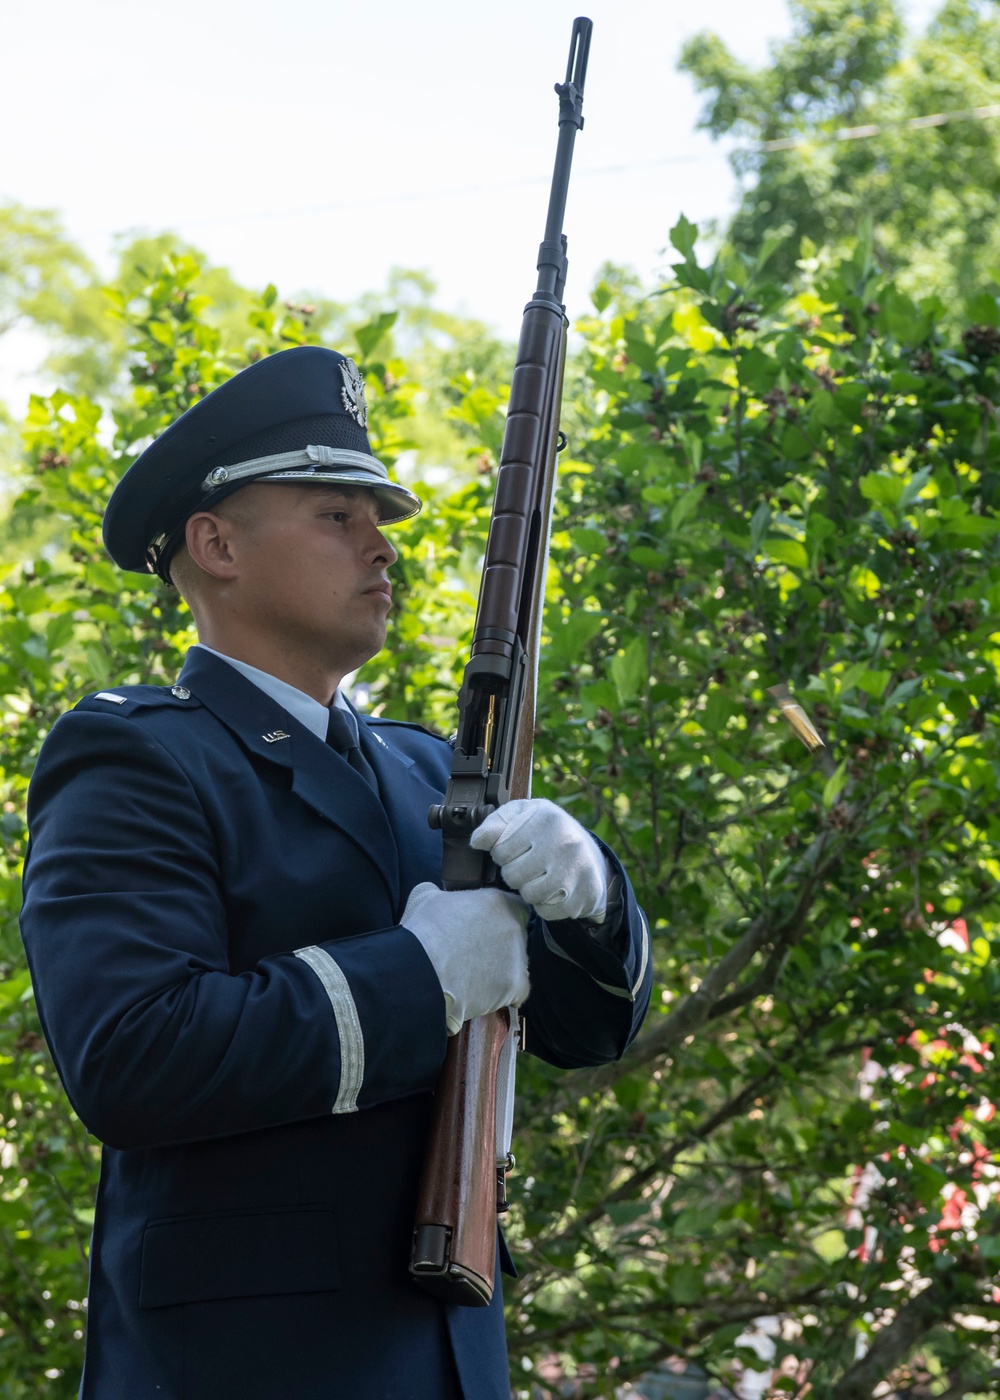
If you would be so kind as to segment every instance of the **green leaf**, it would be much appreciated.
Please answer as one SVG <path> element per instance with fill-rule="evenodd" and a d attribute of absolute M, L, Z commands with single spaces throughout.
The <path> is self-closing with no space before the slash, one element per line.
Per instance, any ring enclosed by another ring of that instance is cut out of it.
<path fill-rule="evenodd" d="M 734 757 L 721 747 L 717 747 L 712 750 L 712 761 L 719 770 L 732 780 L 737 781 L 743 777 L 744 768 Z"/>
<path fill-rule="evenodd" d="M 558 627 L 552 629 L 550 641 L 552 652 L 557 656 L 572 662 L 580 659 L 588 642 L 600 632 L 604 624 L 603 614 L 582 610 L 572 612 Z"/>
<path fill-rule="evenodd" d="M 758 273 L 762 271 L 773 255 L 786 241 L 786 234 L 768 233 L 763 239 L 755 261 L 755 271 Z"/>
<path fill-rule="evenodd" d="M 29 971 L 26 968 L 0 982 L 0 1005 L 8 1007 L 18 1002 L 30 985 Z"/>
<path fill-rule="evenodd" d="M 859 483 L 859 489 L 864 497 L 878 506 L 887 506 L 894 509 L 899 506 L 906 486 L 906 481 L 902 476 L 880 472 L 872 472 L 862 477 Z"/>
<path fill-rule="evenodd" d="M 910 699 L 921 687 L 923 683 L 922 676 L 902 682 L 894 688 L 887 702 L 889 707 L 895 707 Z"/>
<path fill-rule="evenodd" d="M 841 696 L 846 696 L 857 684 L 860 677 L 864 675 L 868 668 L 867 662 L 860 662 L 850 666 L 836 679 L 837 691 Z"/>
<path fill-rule="evenodd" d="M 640 1201 L 638 1202 L 617 1202 L 609 1204 L 606 1208 L 606 1213 L 614 1225 L 620 1227 L 630 1224 L 648 1214 L 650 1209 L 647 1203 Z"/>
<path fill-rule="evenodd" d="M 806 549 L 799 541 L 786 537 L 770 537 L 764 541 L 763 551 L 775 562 L 784 564 L 800 572 L 805 572 L 809 565 L 809 558 Z"/>
<path fill-rule="evenodd" d="M 1000 531 L 1000 517 L 987 517 L 967 511 L 948 520 L 944 529 L 945 534 L 972 543 L 985 540 Z"/>
<path fill-rule="evenodd" d="M 847 1252 L 847 1247 L 843 1232 L 839 1229 L 831 1229 L 817 1236 L 813 1243 L 815 1250 L 826 1263 L 831 1264 L 844 1257 Z"/>
<path fill-rule="evenodd" d="M 367 358 L 396 322 L 398 315 L 396 311 L 381 313 L 354 331 L 354 338 L 359 348 L 362 357 Z"/>
<path fill-rule="evenodd" d="M 633 639 L 625 650 L 612 658 L 610 664 L 610 673 L 617 692 L 620 704 L 625 707 L 636 698 L 648 679 L 647 658 L 647 643 L 644 637 L 639 636 Z"/>
<path fill-rule="evenodd" d="M 806 522 L 806 534 L 807 542 L 811 545 L 819 545 L 826 539 L 835 534 L 837 530 L 835 522 L 813 507 L 809 512 Z"/>
<path fill-rule="evenodd" d="M 691 261 L 698 235 L 698 229 L 696 225 L 688 221 L 683 213 L 669 233 L 670 242 L 675 249 L 682 254 L 686 261 Z"/>
<path fill-rule="evenodd" d="M 657 349 L 646 337 L 644 327 L 631 320 L 626 320 L 624 327 L 624 336 L 627 353 L 630 359 L 643 370 L 650 374 L 656 373 L 659 358 Z"/>
<path fill-rule="evenodd" d="M 856 683 L 859 688 L 874 699 L 880 700 L 883 696 L 892 677 L 892 672 L 884 670 L 873 670 L 865 668 L 856 679 Z"/>
<path fill-rule="evenodd" d="M 906 511 L 913 502 L 917 499 L 929 480 L 932 473 L 930 467 L 926 467 L 915 473 L 906 484 L 899 501 L 900 510 Z"/>
<path fill-rule="evenodd" d="M 695 513 L 705 493 L 705 485 L 698 485 L 689 488 L 679 495 L 670 512 L 670 529 L 672 533 L 678 531 Z"/>
<path fill-rule="evenodd" d="M 629 558 L 643 569 L 650 570 L 659 570 L 663 568 L 665 563 L 665 558 L 663 553 L 648 546 L 638 544 L 629 550 Z"/>
<path fill-rule="evenodd" d="M 793 424 L 785 430 L 782 439 L 782 452 L 790 461 L 801 461 L 810 456 L 814 450 L 813 445 L 799 427 Z"/>
<path fill-rule="evenodd" d="M 612 300 L 612 293 L 606 282 L 602 280 L 596 284 L 591 293 L 591 300 L 598 313 L 603 313 Z"/>
<path fill-rule="evenodd" d="M 669 1279 L 670 1292 L 674 1302 L 680 1305 L 694 1304 L 704 1293 L 704 1278 L 701 1270 L 690 1264 L 684 1264 L 671 1271 Z"/>
<path fill-rule="evenodd" d="M 769 527 L 771 516 L 770 508 L 766 502 L 762 502 L 755 510 L 750 520 L 750 530 L 751 552 L 756 554 L 760 551 L 761 543 Z"/>
<path fill-rule="evenodd" d="M 77 625 L 71 613 L 66 612 L 50 619 L 46 627 L 46 643 L 49 653 L 53 655 L 58 655 L 72 638 Z"/>
<path fill-rule="evenodd" d="M 891 335 L 902 344 L 909 345 L 919 344 L 926 338 L 930 329 L 930 320 L 917 306 L 911 298 L 894 288 L 890 288 L 883 299 L 879 319 Z"/>
<path fill-rule="evenodd" d="M 973 324 L 985 325 L 995 328 L 1000 328 L 1000 303 L 996 297 L 987 293 L 982 293 L 973 297 L 968 301 L 966 311 L 969 322 Z"/>
<path fill-rule="evenodd" d="M 608 541 L 605 535 L 595 528 L 589 527 L 579 527 L 571 531 L 571 537 L 574 548 L 578 555 L 583 558 L 601 556 L 608 545 Z"/>
<path fill-rule="evenodd" d="M 824 785 L 822 800 L 823 807 L 827 810 L 831 809 L 847 782 L 846 760 L 840 763 Z"/>
<path fill-rule="evenodd" d="M 776 383 L 782 367 L 757 346 L 751 346 L 741 352 L 737 360 L 737 373 L 740 384 L 758 396 L 770 390 Z"/>
<path fill-rule="evenodd" d="M 729 697 L 719 687 L 714 687 L 709 692 L 702 715 L 706 727 L 712 732 L 717 732 L 725 728 L 727 722 L 734 711 L 734 707 Z"/>

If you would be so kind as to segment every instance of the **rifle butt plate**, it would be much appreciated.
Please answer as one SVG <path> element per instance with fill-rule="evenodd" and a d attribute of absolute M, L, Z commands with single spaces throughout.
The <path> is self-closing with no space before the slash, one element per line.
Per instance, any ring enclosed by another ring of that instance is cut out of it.
<path fill-rule="evenodd" d="M 414 1281 L 424 1290 L 448 1305 L 484 1307 L 490 1303 L 493 1291 L 493 1283 L 472 1270 L 450 1262 L 451 1232 L 449 1227 L 436 1225 L 422 1225 L 415 1228 L 413 1247 L 409 1272 Z"/>

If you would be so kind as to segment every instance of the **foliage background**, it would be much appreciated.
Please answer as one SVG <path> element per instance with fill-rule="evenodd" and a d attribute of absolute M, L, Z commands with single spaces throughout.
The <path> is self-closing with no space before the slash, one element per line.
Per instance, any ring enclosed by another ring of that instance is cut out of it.
<path fill-rule="evenodd" d="M 657 989 L 644 1033 L 621 1065 L 564 1076 L 524 1059 L 513 1244 L 523 1275 L 508 1297 L 513 1381 L 517 1395 L 664 1395 L 684 1365 L 746 1396 L 988 1395 L 998 1365 L 996 1056 L 1000 601 L 997 488 L 1000 316 L 985 224 L 966 224 L 964 203 L 941 218 L 955 254 L 936 263 L 940 285 L 913 270 L 937 236 L 884 212 L 862 170 L 835 170 L 816 201 L 776 195 L 788 228 L 758 221 L 770 176 L 765 164 L 717 257 L 701 266 L 691 224 L 674 227 L 675 280 L 652 290 L 609 268 L 574 339 L 538 720 L 536 791 L 563 803 L 624 853 L 653 926 Z M 370 705 L 449 730 L 499 448 L 510 351 L 478 326 L 435 313 L 428 284 L 401 272 L 383 295 L 351 308 L 252 294 L 168 239 L 132 247 L 108 298 L 50 224 L 7 210 L 35 264 L 9 274 L 31 315 L 55 317 L 60 391 L 31 402 L 22 483 L 0 544 L 0 701 L 3 705 L 0 1036 L 0 1391 L 11 1398 L 74 1395 L 81 1361 L 87 1243 L 98 1151 L 66 1106 L 41 1039 L 16 928 L 26 782 L 46 730 L 84 692 L 120 682 L 172 679 L 191 636 L 187 614 L 156 580 L 116 574 L 99 546 L 102 502 L 139 447 L 191 402 L 260 354 L 315 338 L 353 352 L 367 373 L 375 449 L 429 499 L 425 513 L 402 535 L 393 646 L 362 673 Z M 799 48 L 777 59 L 756 109 L 838 124 L 905 85 L 892 7 L 872 0 L 857 28 L 840 0 L 803 2 Z M 966 57 L 942 67 L 992 70 L 993 7 L 949 2 L 940 21 Z M 828 748 L 813 760 L 781 723 L 768 688 L 787 682 L 823 730 Z M 707 42 L 689 59 L 724 98 L 719 52 Z"/>
<path fill-rule="evenodd" d="M 899 286 L 914 296 L 937 292 L 952 309 L 976 292 L 997 290 L 1000 267 L 1000 234 L 995 215 L 1000 183 L 1000 123 L 981 114 L 1000 104 L 1000 18 L 995 0 L 945 0 L 924 35 L 908 38 L 895 0 L 789 0 L 794 36 L 773 48 L 769 65 L 757 70 L 739 62 L 716 34 L 700 34 L 686 43 L 680 63 L 706 98 L 700 126 L 715 137 L 737 138 L 729 159 L 742 185 L 742 199 L 728 231 L 735 245 L 754 256 L 772 233 L 794 234 L 775 258 L 778 271 L 791 277 L 803 235 L 820 247 L 841 247 L 856 235 L 859 210 L 872 216 L 880 261 L 895 272 Z"/>

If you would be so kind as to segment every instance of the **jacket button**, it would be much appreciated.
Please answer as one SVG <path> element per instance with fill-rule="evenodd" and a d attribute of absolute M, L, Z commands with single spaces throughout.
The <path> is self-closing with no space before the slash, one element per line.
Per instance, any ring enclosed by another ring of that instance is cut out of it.
<path fill-rule="evenodd" d="M 178 685 L 171 688 L 171 694 L 179 700 L 185 701 L 191 698 L 191 692 L 185 687 Z"/>

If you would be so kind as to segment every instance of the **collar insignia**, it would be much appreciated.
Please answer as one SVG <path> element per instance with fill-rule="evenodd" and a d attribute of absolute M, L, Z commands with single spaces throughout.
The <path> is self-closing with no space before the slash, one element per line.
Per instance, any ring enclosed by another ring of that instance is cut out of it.
<path fill-rule="evenodd" d="M 346 411 L 358 424 L 363 429 L 367 428 L 368 415 L 364 392 L 364 379 L 353 359 L 348 358 L 340 362 L 339 367 L 344 383 L 341 392 L 342 401 Z"/>
<path fill-rule="evenodd" d="M 265 734 L 262 736 L 267 743 L 272 743 L 287 739 L 291 737 L 287 732 L 279 729 Z"/>

